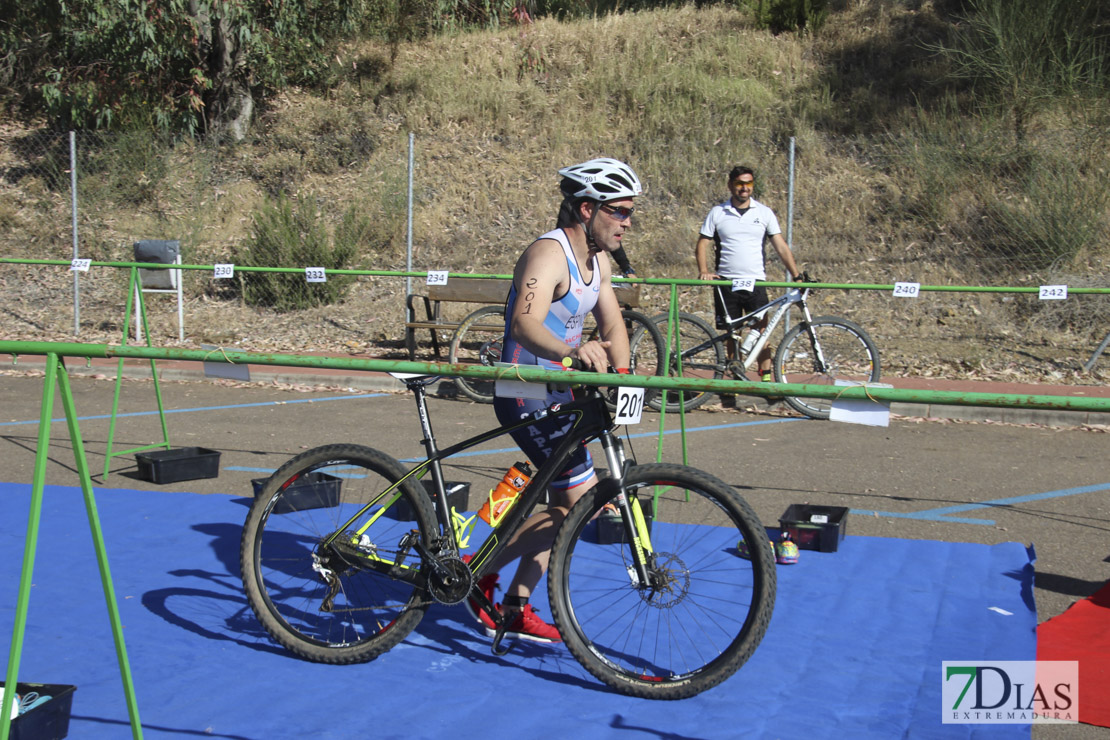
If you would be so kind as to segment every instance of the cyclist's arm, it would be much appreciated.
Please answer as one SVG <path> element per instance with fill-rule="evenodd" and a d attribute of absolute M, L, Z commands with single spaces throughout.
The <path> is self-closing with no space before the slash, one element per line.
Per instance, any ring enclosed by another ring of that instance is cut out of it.
<path fill-rule="evenodd" d="M 780 233 L 771 236 L 770 239 L 772 244 L 786 268 L 794 279 L 798 279 L 801 273 L 795 261 L 790 247 Z"/>
<path fill-rule="evenodd" d="M 526 349 L 538 357 L 557 362 L 568 356 L 582 359 L 586 365 L 601 370 L 605 369 L 607 342 L 591 342 L 575 349 L 552 335 L 543 325 L 555 296 L 565 291 L 569 285 L 570 279 L 563 250 L 555 240 L 543 239 L 533 243 L 519 260 L 514 271 L 514 283 L 517 289 L 517 298 L 514 304 L 509 324 L 511 336 Z"/>
<path fill-rule="evenodd" d="M 720 276 L 715 270 L 710 267 L 709 260 L 712 253 L 713 239 L 700 234 L 695 247 L 695 253 L 699 274 L 698 279 L 704 280 L 713 279 L 718 279 Z"/>
<path fill-rule="evenodd" d="M 601 339 L 607 344 L 608 364 L 615 368 L 628 368 L 630 364 L 629 339 L 619 303 L 613 290 L 609 265 L 598 259 L 601 281 L 600 290 L 597 303 L 592 311 L 597 321 Z M 594 365 L 597 370 L 603 372 L 606 368 Z"/>

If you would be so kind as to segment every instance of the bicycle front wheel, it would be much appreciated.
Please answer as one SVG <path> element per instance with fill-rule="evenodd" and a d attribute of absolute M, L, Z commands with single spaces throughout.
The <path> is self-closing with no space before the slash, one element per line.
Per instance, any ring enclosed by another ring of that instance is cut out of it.
<path fill-rule="evenodd" d="M 881 372 L 879 350 L 863 328 L 846 319 L 830 316 L 823 316 L 794 326 L 777 349 L 774 359 L 774 373 L 776 382 L 833 385 L 839 380 L 862 382 L 874 382 L 879 380 Z M 793 397 L 785 397 L 786 403 L 801 413 L 814 419 L 829 419 L 832 399 Z"/>
<path fill-rule="evenodd" d="M 241 572 L 247 599 L 255 615 L 274 640 L 298 656 L 316 662 L 342 664 L 369 661 L 398 644 L 419 622 L 431 601 L 419 577 L 423 561 L 411 545 L 413 530 L 426 544 L 436 537 L 437 527 L 431 501 L 419 485 L 407 480 L 384 497 L 383 504 L 349 525 L 352 517 L 366 504 L 397 483 L 406 473 L 398 461 L 372 448 L 353 445 L 330 445 L 303 452 L 278 469 L 260 488 L 246 520 L 241 541 Z M 365 530 L 360 526 L 380 512 L 378 518 Z"/>
<path fill-rule="evenodd" d="M 452 363 L 475 364 L 491 368 L 500 360 L 505 328 L 505 308 L 501 306 L 487 306 L 478 309 L 464 318 L 452 338 L 448 360 Z M 459 376 L 455 378 L 456 387 L 466 396 L 479 403 L 493 403 L 495 381 L 491 379 L 469 378 Z"/>
<path fill-rule="evenodd" d="M 682 312 L 678 321 L 678 345 L 675 347 L 675 337 L 671 335 L 671 352 L 668 370 L 670 375 L 708 379 L 722 379 L 725 367 L 725 351 L 721 342 L 715 340 L 717 334 L 708 322 L 696 315 Z M 708 392 L 669 390 L 667 394 L 667 412 L 677 412 L 682 406 L 687 411 L 695 409 L 708 401 L 712 394 Z M 652 319 L 660 331 L 665 343 L 669 328 L 668 313 L 655 315 Z M 647 400 L 650 407 L 656 410 L 662 410 L 662 392 Z"/>
<path fill-rule="evenodd" d="M 759 645 L 770 620 L 776 592 L 776 571 L 766 532 L 749 505 L 729 485 L 702 471 L 674 464 L 648 464 L 629 467 L 624 486 L 625 495 L 638 497 L 644 515 L 653 511 L 648 558 L 649 583 L 641 583 L 626 536 L 613 538 L 604 535 L 595 516 L 617 492 L 604 481 L 575 505 L 556 535 L 549 572 L 549 598 L 555 621 L 571 653 L 590 673 L 622 694 L 651 699 L 682 699 L 714 687 L 738 670 Z M 748 542 L 753 560 L 740 557 L 739 542 Z"/>

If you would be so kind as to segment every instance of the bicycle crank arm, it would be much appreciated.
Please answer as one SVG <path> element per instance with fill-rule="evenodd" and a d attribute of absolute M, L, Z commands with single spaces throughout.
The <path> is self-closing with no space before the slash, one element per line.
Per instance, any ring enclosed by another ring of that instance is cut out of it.
<path fill-rule="evenodd" d="M 512 642 L 502 645 L 502 643 L 507 631 L 507 620 L 502 620 L 496 630 L 491 647 L 491 652 L 495 655 L 500 657 L 505 655 L 511 650 Z"/>

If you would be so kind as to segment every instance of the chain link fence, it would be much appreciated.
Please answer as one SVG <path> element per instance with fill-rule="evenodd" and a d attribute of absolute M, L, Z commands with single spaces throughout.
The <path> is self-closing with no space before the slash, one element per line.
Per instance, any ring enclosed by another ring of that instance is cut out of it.
<path fill-rule="evenodd" d="M 69 134 L 0 131 L 0 255 L 16 259 L 67 259 L 73 257 L 129 262 L 139 239 L 179 239 L 184 263 L 395 270 L 448 270 L 454 273 L 507 273 L 527 241 L 552 227 L 558 205 L 554 170 L 576 157 L 549 152 L 542 141 L 495 135 L 465 148 L 449 133 L 415 137 L 411 212 L 409 204 L 409 136 L 401 130 L 351 133 L 338 128 L 304 138 L 262 135 L 241 145 L 220 147 L 189 141 L 172 143 L 137 134 L 76 133 L 76 214 L 74 219 Z M 631 161 L 647 185 L 627 247 L 640 277 L 694 278 L 693 244 L 707 209 L 727 196 L 724 180 L 730 165 L 744 162 L 757 169 L 757 198 L 775 209 L 801 264 L 821 281 L 865 284 L 982 285 L 1110 287 L 1109 198 L 1103 184 L 1108 155 L 1087 133 L 1057 130 L 1029 136 L 1022 146 L 980 133 L 940 137 L 908 134 L 865 139 L 810 136 L 798 140 L 792 182 L 790 148 L 781 137 L 753 141 L 727 162 L 704 152 L 699 159 L 636 155 L 654 149 L 638 142 L 608 153 Z M 877 291 L 826 291 L 819 294 L 817 311 L 845 315 L 867 326 L 882 349 L 888 373 L 1026 373 L 1045 380 L 1073 377 L 1110 328 L 1110 300 L 1098 295 L 1043 302 L 1035 296 L 929 292 L 910 302 Z M 213 344 L 265 351 L 402 354 L 407 286 L 404 278 L 347 277 L 313 285 L 302 274 L 239 273 L 231 280 L 215 279 L 210 271 L 183 271 L 185 345 Z M 2 264 L 0 330 L 5 338 L 117 342 L 122 338 L 128 271 L 96 267 L 80 276 L 76 299 L 74 274 L 64 267 Z M 176 295 L 145 294 L 154 345 L 174 345 L 178 337 Z M 709 315 L 708 288 L 682 289 L 682 309 Z M 649 286 L 643 296 L 648 311 L 666 309 L 666 289 Z M 460 315 L 477 307 L 460 305 L 448 308 Z M 782 274 L 771 255 L 768 275 Z"/>

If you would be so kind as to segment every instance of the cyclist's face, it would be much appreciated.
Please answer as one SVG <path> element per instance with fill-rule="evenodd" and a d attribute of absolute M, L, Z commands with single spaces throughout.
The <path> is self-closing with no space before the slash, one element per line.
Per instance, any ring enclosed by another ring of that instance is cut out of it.
<path fill-rule="evenodd" d="M 620 247 L 624 233 L 631 224 L 631 216 L 633 208 L 633 199 L 628 198 L 607 202 L 603 204 L 596 203 L 592 206 L 595 210 L 592 220 L 592 233 L 599 247 L 608 252 L 614 251 Z"/>

